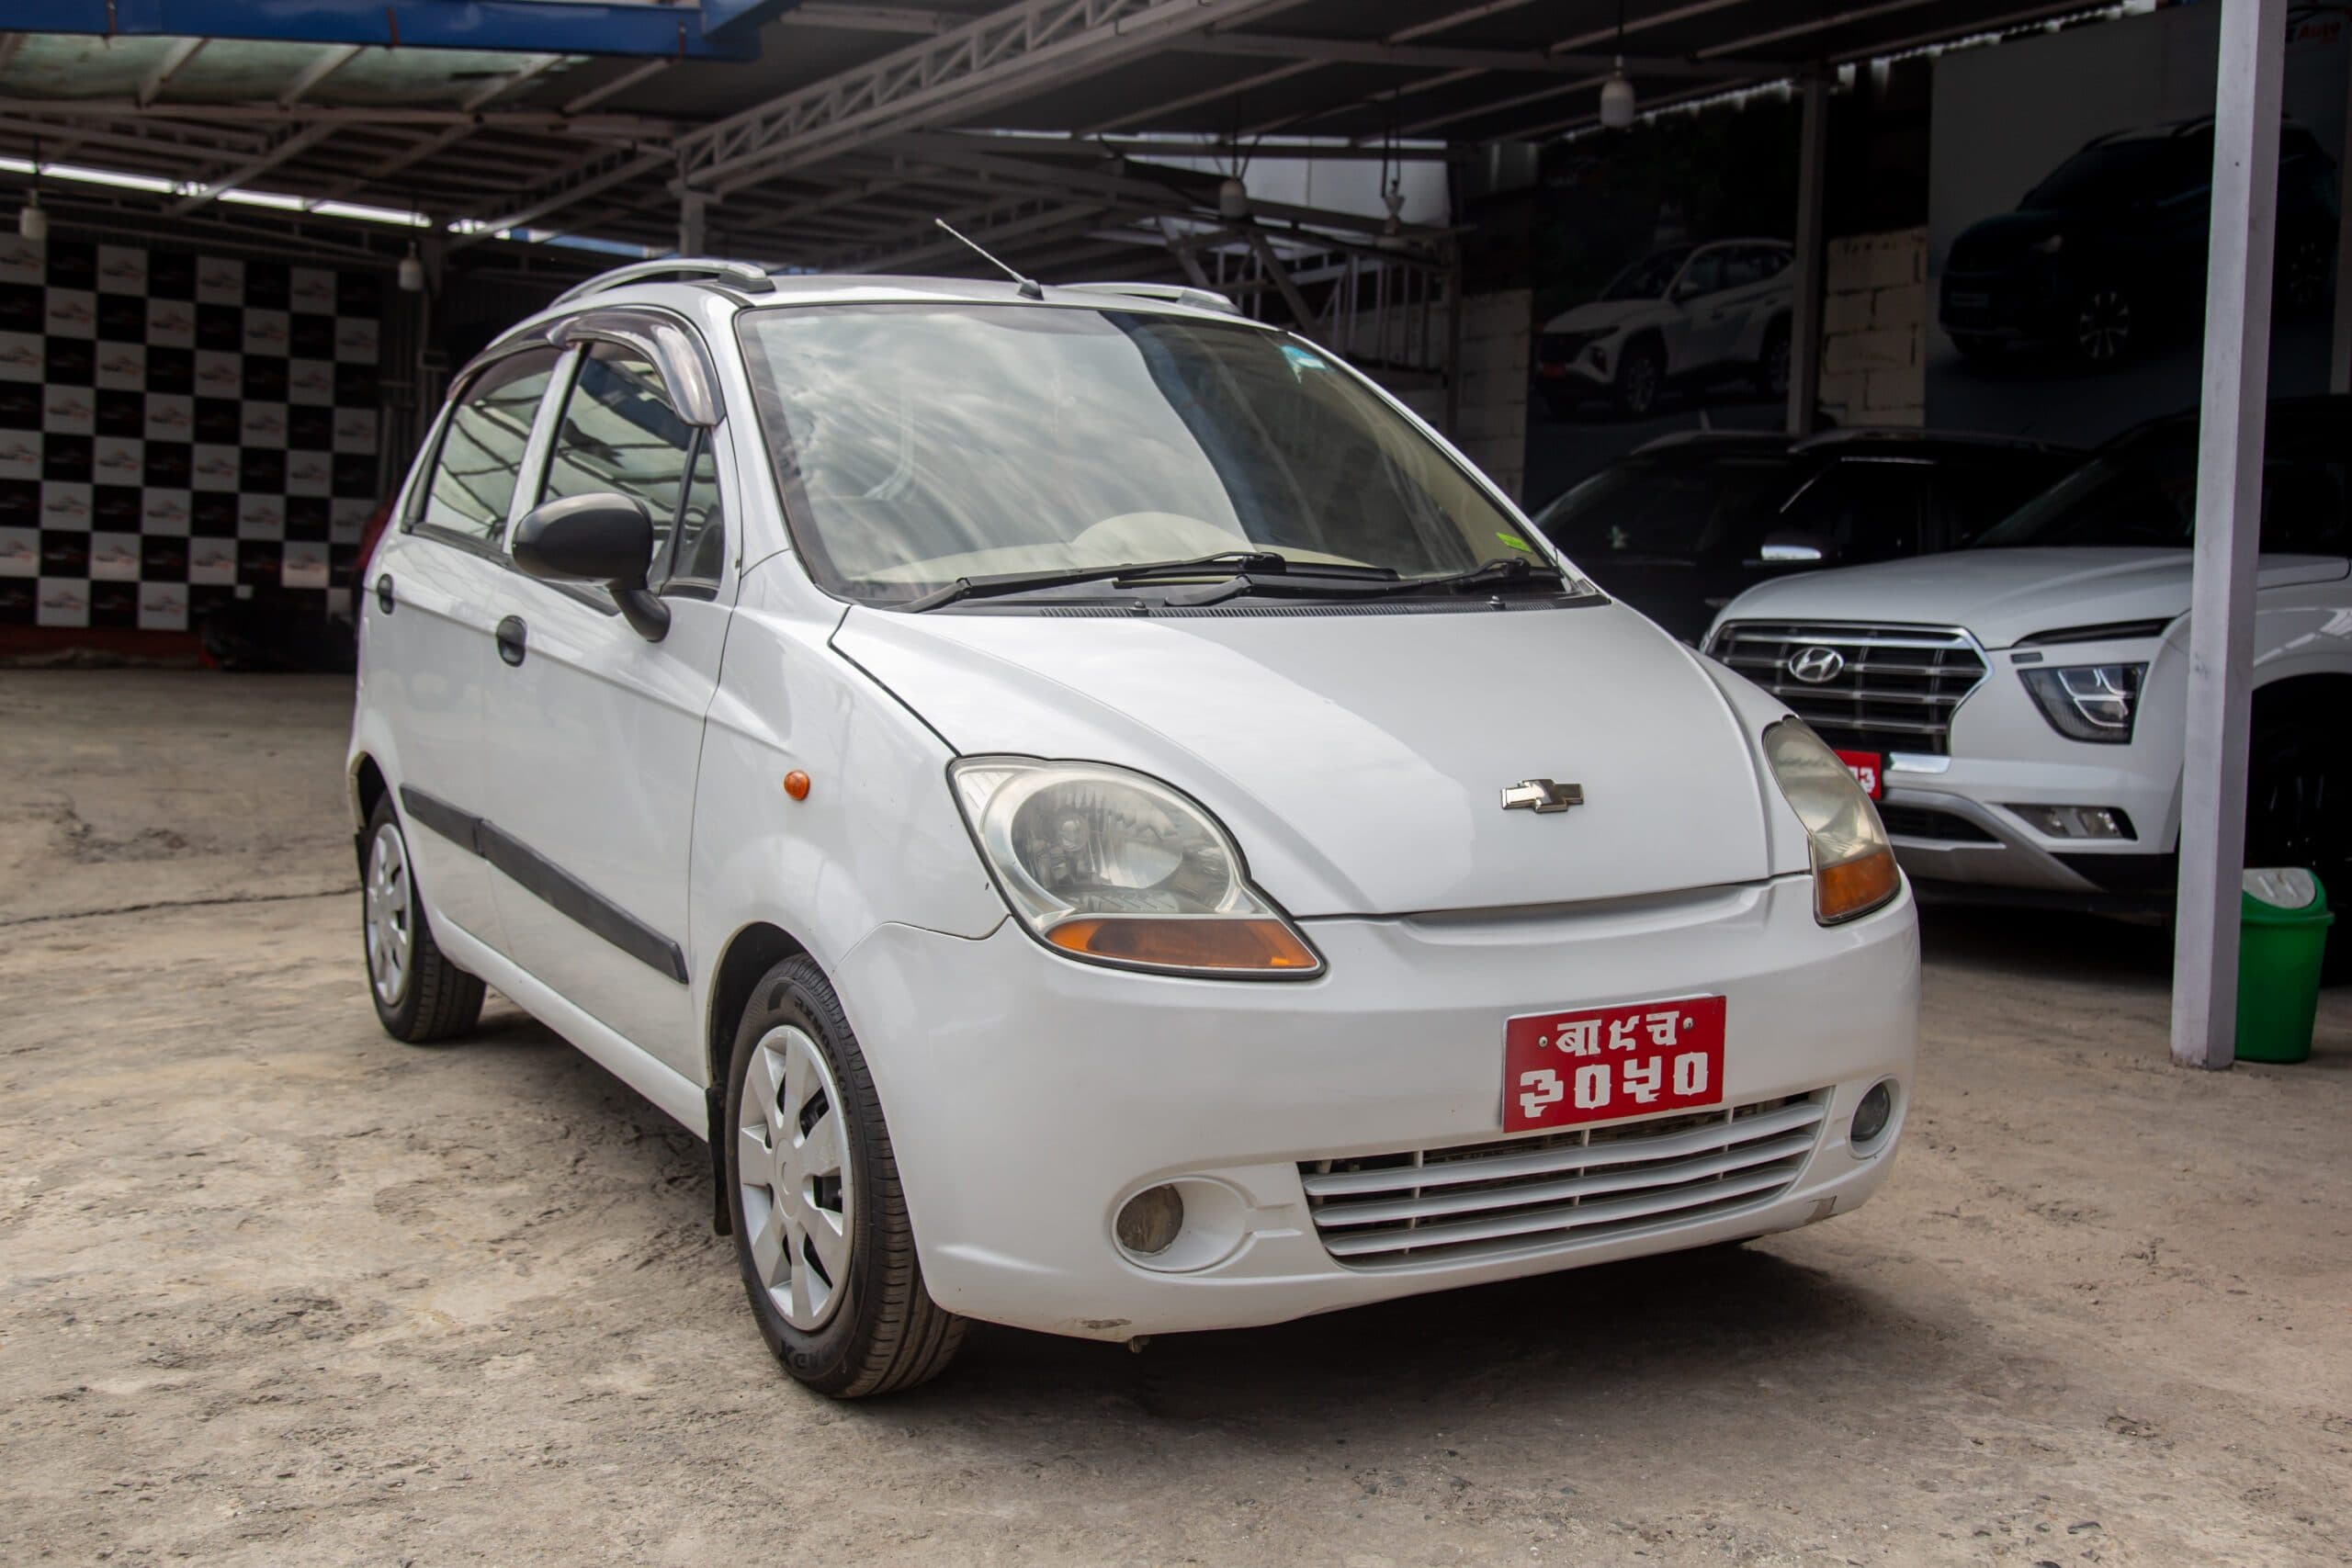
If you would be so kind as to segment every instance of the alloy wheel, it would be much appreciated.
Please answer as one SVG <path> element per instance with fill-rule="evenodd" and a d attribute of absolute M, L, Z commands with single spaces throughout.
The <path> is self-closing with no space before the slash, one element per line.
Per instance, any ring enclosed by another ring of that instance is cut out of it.
<path fill-rule="evenodd" d="M 831 1319 L 840 1303 L 849 1275 L 854 1208 L 841 1095 L 831 1069 L 813 1039 L 800 1027 L 786 1025 L 770 1031 L 752 1048 L 741 1095 L 737 1138 L 737 1168 L 742 1217 L 757 1277 L 777 1312 L 796 1329 L 813 1333 Z"/>
<path fill-rule="evenodd" d="M 406 993 L 413 964 L 414 944 L 410 870 L 403 842 L 397 828 L 389 821 L 379 828 L 371 842 L 365 892 L 365 942 L 373 987 L 379 1001 L 388 1008 L 397 1008 Z"/>
<path fill-rule="evenodd" d="M 2118 289 L 2103 288 L 2092 292 L 2085 300 L 2076 318 L 2076 346 L 2084 360 L 2105 365 L 2120 357 L 2130 344 L 2133 325 L 2130 302 Z"/>

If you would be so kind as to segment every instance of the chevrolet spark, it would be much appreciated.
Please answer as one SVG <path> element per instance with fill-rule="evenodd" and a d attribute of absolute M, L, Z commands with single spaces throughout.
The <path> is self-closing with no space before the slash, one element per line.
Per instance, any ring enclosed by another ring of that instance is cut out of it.
<path fill-rule="evenodd" d="M 1325 350 L 1187 288 L 771 276 L 743 264 L 671 262 L 607 273 L 505 334 L 457 378 L 362 580 L 363 658 L 349 761 L 369 986 L 383 1026 L 412 1043 L 466 1032 L 492 986 L 709 1142 L 717 1198 L 763 1338 L 794 1377 L 835 1396 L 904 1389 L 944 1368 L 973 1318 L 1108 1341 L 1237 1325 L 1785 1230 L 1854 1208 L 1884 1179 L 1907 1106 L 1918 982 L 1914 908 L 1872 807 L 1838 758 L 1780 704 L 1597 591 L 1471 466 L 1399 403 Z"/>

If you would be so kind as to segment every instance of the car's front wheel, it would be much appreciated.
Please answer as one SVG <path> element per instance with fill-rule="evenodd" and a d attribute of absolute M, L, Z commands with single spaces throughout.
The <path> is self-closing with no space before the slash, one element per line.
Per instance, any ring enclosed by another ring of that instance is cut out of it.
<path fill-rule="evenodd" d="M 2332 907 L 2342 908 L 2352 899 L 2352 744 L 2331 718 L 2314 713 L 2268 713 L 2257 703 L 2249 746 L 2245 857 L 2248 867 L 2292 866 L 2315 872 Z M 2352 942 L 2341 915 L 2326 949 L 2325 974 L 2333 983 L 2352 979 Z"/>
<path fill-rule="evenodd" d="M 472 1030 L 484 1002 L 484 982 L 457 966 L 441 953 L 432 932 L 401 823 L 389 794 L 377 806 L 370 818 L 363 888 L 363 939 L 372 1001 L 382 1027 L 396 1039 L 413 1043 L 431 1043 Z"/>
<path fill-rule="evenodd" d="M 2073 344 L 2076 356 L 2085 364 L 2103 368 L 2123 358 L 2134 347 L 2136 322 L 2131 298 L 2120 286 L 2102 283 L 2086 290 L 2075 310 Z"/>
<path fill-rule="evenodd" d="M 1654 342 L 1639 339 L 1623 351 L 1614 382 L 1614 398 L 1622 412 L 1636 418 L 1650 414 L 1664 386 L 1666 367 L 1663 353 Z"/>
<path fill-rule="evenodd" d="M 819 1392 L 842 1399 L 890 1393 L 918 1385 L 943 1371 L 960 1346 L 966 1323 L 934 1303 L 924 1286 L 888 1133 L 864 1055 L 830 983 L 811 960 L 797 956 L 775 965 L 758 982 L 736 1032 L 726 1098 L 727 1186 L 739 1263 L 763 1337 L 791 1375 Z"/>

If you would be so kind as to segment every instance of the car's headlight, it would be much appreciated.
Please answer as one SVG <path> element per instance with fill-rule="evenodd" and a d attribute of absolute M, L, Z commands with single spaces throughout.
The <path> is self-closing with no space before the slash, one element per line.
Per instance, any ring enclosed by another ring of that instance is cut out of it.
<path fill-rule="evenodd" d="M 1164 783 L 1110 765 L 999 757 L 957 759 L 949 769 L 957 802 L 984 860 L 1016 918 L 1045 944 L 1073 957 L 1130 968 L 1236 977 L 1306 977 L 1322 972 L 1323 962 L 1287 919 L 1248 883 L 1243 859 L 1227 833 L 1204 809 Z"/>
<path fill-rule="evenodd" d="M 1826 925 L 1857 918 L 1887 904 L 1900 889 L 1900 878 L 1892 847 L 1872 805 L 1849 768 L 1803 721 L 1791 717 L 1775 722 L 1762 732 L 1763 750 L 1775 781 L 1807 832 L 1814 876 L 1816 919 Z"/>
<path fill-rule="evenodd" d="M 2132 737 L 2136 704 L 2148 665 L 2143 662 L 2071 667 L 2030 669 L 2019 671 L 2025 686 L 2048 722 L 2062 735 L 2086 742 L 2127 744 Z"/>

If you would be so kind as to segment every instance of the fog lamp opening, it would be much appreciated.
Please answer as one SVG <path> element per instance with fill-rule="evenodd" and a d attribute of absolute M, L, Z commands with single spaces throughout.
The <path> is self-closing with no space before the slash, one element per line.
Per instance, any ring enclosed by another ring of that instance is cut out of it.
<path fill-rule="evenodd" d="M 1154 1258 L 1166 1252 L 1176 1241 L 1184 1224 L 1184 1203 L 1175 1186 L 1164 1184 L 1146 1189 L 1128 1201 L 1118 1213 L 1114 1230 L 1120 1247 L 1130 1254 L 1142 1258 Z"/>
<path fill-rule="evenodd" d="M 1849 1127 L 1849 1144 L 1859 1156 L 1873 1153 L 1890 1127 L 1894 1104 L 1893 1080 L 1882 1079 L 1864 1093 L 1853 1114 Z"/>

